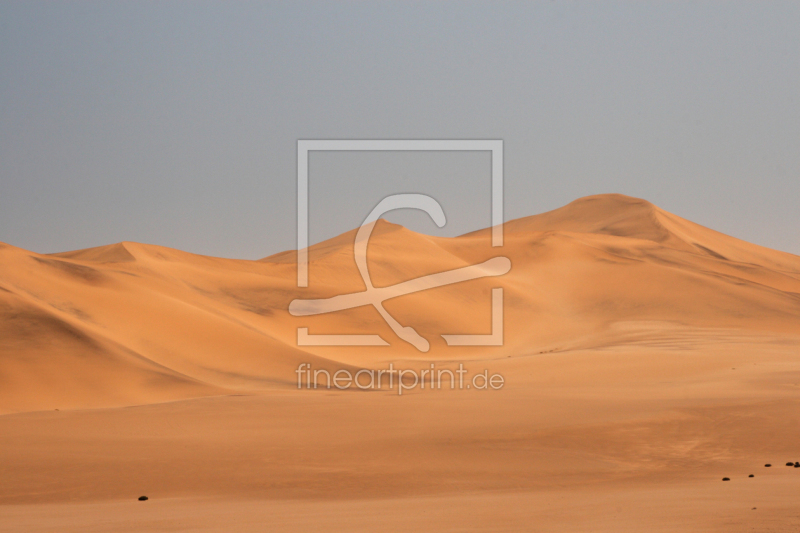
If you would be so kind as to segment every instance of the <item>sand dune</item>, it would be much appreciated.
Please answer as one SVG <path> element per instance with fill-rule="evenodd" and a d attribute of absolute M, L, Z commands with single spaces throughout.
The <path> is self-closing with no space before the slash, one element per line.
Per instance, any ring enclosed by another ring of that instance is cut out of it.
<path fill-rule="evenodd" d="M 267 507 L 276 530 L 344 525 L 352 529 L 403 530 L 400 509 L 424 509 L 436 529 L 517 530 L 529 523 L 548 531 L 744 531 L 761 524 L 787 532 L 797 518 L 792 497 L 800 486 L 800 470 L 777 466 L 800 455 L 800 257 L 750 244 L 682 219 L 642 200 L 614 194 L 583 198 L 552 212 L 506 222 L 504 247 L 491 248 L 489 229 L 454 238 L 431 237 L 379 220 L 367 250 L 373 284 L 381 287 L 503 256 L 511 259 L 510 273 L 405 295 L 385 302 L 387 312 L 431 342 L 426 353 L 399 339 L 373 307 L 366 306 L 324 315 L 300 317 L 288 313 L 291 300 L 329 297 L 366 289 L 352 257 L 355 230 L 310 247 L 309 288 L 296 288 L 295 252 L 285 252 L 257 261 L 222 259 L 130 242 L 46 256 L 0 244 L 0 403 L 1 511 L 14 518 L 8 528 L 85 530 L 94 515 L 108 513 L 105 530 L 126 530 L 132 523 L 155 530 L 225 530 L 224 509 L 240 508 L 243 530 L 259 530 Z M 401 397 L 390 391 L 296 390 L 296 370 L 302 362 L 327 371 L 460 364 L 503 374 L 506 386 L 496 391 L 412 391 Z M 485 347 L 448 347 L 441 334 L 485 334 L 491 331 L 491 293 L 502 286 L 504 298 L 504 345 Z M 314 334 L 378 334 L 390 345 L 366 347 L 297 346 L 299 326 Z M 593 514 L 576 513 L 564 502 L 577 497 Z M 141 493 L 152 496 L 148 508 L 126 508 Z M 732 475 L 731 488 L 718 481 Z M 164 522 L 171 511 L 178 522 Z"/>
<path fill-rule="evenodd" d="M 126 243 L 45 256 L 7 246 L 2 250 L 3 362 L 0 375 L 8 385 L 0 394 L 2 411 L 133 404 L 291 385 L 301 361 L 332 368 L 333 362 L 366 366 L 392 359 L 498 357 L 620 342 L 613 332 L 623 323 L 660 323 L 657 332 L 692 327 L 745 329 L 749 331 L 796 333 L 800 302 L 800 258 L 733 239 L 660 210 L 646 201 L 617 195 L 584 198 L 558 210 L 506 223 L 504 248 L 490 248 L 488 230 L 450 239 L 425 236 L 380 220 L 367 250 L 373 282 L 379 287 L 476 263 L 501 254 L 510 258 L 513 266 L 509 274 L 421 292 L 386 302 L 386 307 L 402 324 L 411 325 L 433 344 L 427 355 L 398 339 L 372 307 L 365 307 L 317 317 L 291 317 L 286 310 L 294 298 L 317 298 L 365 290 L 353 258 L 354 231 L 311 247 L 310 288 L 295 287 L 294 253 L 284 253 L 255 262 L 204 257 L 156 246 Z M 491 349 L 446 348 L 441 333 L 489 333 L 489 303 L 493 286 L 503 287 L 506 301 L 505 346 Z M 296 347 L 296 328 L 306 326 L 313 333 L 375 333 L 391 343 L 391 348 Z"/>

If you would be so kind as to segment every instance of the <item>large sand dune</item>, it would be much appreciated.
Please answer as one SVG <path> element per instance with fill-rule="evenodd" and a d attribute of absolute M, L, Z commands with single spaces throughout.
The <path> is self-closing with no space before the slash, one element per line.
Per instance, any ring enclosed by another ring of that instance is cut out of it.
<path fill-rule="evenodd" d="M 291 300 L 328 297 L 365 290 L 353 256 L 355 230 L 310 248 L 309 288 L 297 289 L 294 251 L 252 261 L 206 257 L 152 245 L 126 243 L 47 256 L 0 244 L 0 531 L 210 530 L 229 531 L 299 530 L 676 531 L 795 531 L 800 523 L 800 470 L 783 465 L 800 459 L 800 257 L 747 243 L 684 220 L 642 200 L 614 194 L 586 197 L 554 211 L 505 223 L 503 247 L 492 248 L 489 229 L 454 238 L 429 237 L 381 220 L 376 223 L 367 253 L 372 280 L 378 288 L 504 256 L 512 261 L 510 273 L 414 293 L 385 301 L 386 310 L 431 342 L 426 353 L 399 339 L 374 308 L 367 306 L 324 315 L 297 317 L 287 312 Z M 503 374 L 506 383 L 501 390 L 412 390 L 400 397 L 395 391 L 297 390 L 297 368 L 302 362 L 318 369 L 426 368 L 430 364 Z M 492 287 L 504 288 L 504 345 L 484 347 L 448 347 L 440 335 L 490 333 Z M 298 326 L 314 334 L 378 334 L 390 346 L 356 347 L 297 346 Z"/>

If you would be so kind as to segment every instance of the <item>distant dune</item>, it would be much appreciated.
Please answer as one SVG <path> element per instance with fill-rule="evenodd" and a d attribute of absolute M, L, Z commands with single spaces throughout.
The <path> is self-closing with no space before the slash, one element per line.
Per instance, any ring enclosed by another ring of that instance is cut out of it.
<path fill-rule="evenodd" d="M 157 500 L 170 497 L 186 528 L 224 528 L 201 498 L 234 498 L 241 513 L 241 531 L 259 531 L 264 511 L 284 518 L 272 523 L 274 531 L 322 527 L 321 504 L 344 531 L 353 505 L 366 505 L 377 530 L 403 530 L 384 519 L 402 515 L 403 501 L 429 511 L 431 528 L 491 526 L 501 508 L 507 521 L 495 530 L 518 530 L 532 519 L 547 531 L 745 531 L 758 524 L 782 525 L 796 507 L 800 470 L 777 466 L 800 456 L 800 257 L 750 244 L 682 219 L 640 199 L 615 194 L 585 197 L 554 211 L 506 222 L 503 247 L 492 248 L 488 229 L 453 238 L 429 237 L 381 220 L 376 223 L 368 251 L 370 274 L 379 287 L 504 256 L 512 261 L 510 273 L 405 295 L 385 302 L 386 309 L 404 326 L 412 326 L 432 344 L 426 353 L 399 339 L 373 307 L 367 306 L 324 315 L 296 317 L 287 312 L 292 299 L 324 298 L 365 289 L 352 255 L 355 230 L 310 247 L 309 288 L 296 287 L 295 251 L 252 261 L 206 257 L 158 246 L 126 242 L 47 256 L 0 244 L 0 415 L 0 453 L 4 481 L 0 499 L 17 526 L 33 531 L 50 527 L 102 513 L 122 517 L 108 527 L 121 530 L 145 516 L 156 522 Z M 401 398 L 387 392 L 296 390 L 299 364 L 330 370 L 462 364 L 503 374 L 506 384 L 500 391 L 417 391 Z M 491 289 L 504 289 L 504 346 L 448 347 L 440 335 L 491 332 Z M 391 346 L 357 347 L 297 346 L 298 326 L 314 334 L 378 334 Z M 443 515 L 437 503 L 477 514 L 471 524 Z M 121 505 L 143 493 L 152 497 L 134 512 Z M 94 505 L 75 515 L 62 504 L 71 500 Z M 294 500 L 285 506 L 248 507 L 250 501 Z M 23 510 L 33 502 L 44 506 L 34 516 Z"/>
<path fill-rule="evenodd" d="M 56 408 L 118 406 L 290 386 L 301 361 L 332 369 L 333 363 L 369 367 L 388 359 L 419 357 L 415 349 L 398 339 L 371 306 L 323 316 L 295 318 L 287 314 L 288 303 L 295 298 L 325 297 L 365 289 L 353 260 L 354 231 L 311 247 L 310 288 L 297 289 L 294 253 L 288 252 L 254 262 L 206 257 L 155 246 L 127 242 L 46 256 L 5 245 L 0 252 L 0 351 L 0 410 L 7 412 Z M 551 212 L 505 223 L 505 247 L 492 249 L 488 229 L 456 238 L 434 238 L 380 220 L 369 246 L 370 271 L 376 286 L 387 285 L 505 255 L 513 261 L 510 274 L 426 291 L 386 302 L 387 308 L 402 324 L 412 325 L 432 343 L 432 357 L 471 358 L 477 349 L 446 349 L 440 333 L 488 332 L 490 287 L 504 287 L 506 306 L 505 347 L 489 350 L 494 357 L 645 341 L 644 337 L 676 336 L 676 342 L 694 328 L 727 328 L 750 333 L 797 334 L 800 311 L 800 257 L 752 245 L 681 219 L 645 201 L 619 195 L 587 197 Z M 297 348 L 296 327 L 305 325 L 317 333 L 377 333 L 393 345 L 389 348 Z"/>

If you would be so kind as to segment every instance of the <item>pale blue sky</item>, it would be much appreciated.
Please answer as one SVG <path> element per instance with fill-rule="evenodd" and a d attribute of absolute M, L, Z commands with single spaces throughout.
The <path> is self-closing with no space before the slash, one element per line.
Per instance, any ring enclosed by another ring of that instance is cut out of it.
<path fill-rule="evenodd" d="M 522 3 L 422 2 L 219 3 L 177 2 L 40 3 L 3 1 L 0 12 L 0 241 L 44 253 L 131 240 L 227 257 L 257 258 L 295 246 L 295 153 L 297 138 L 480 138 L 505 140 L 506 219 L 548 211 L 584 195 L 613 191 L 645 198 L 676 214 L 743 239 L 800 255 L 800 4 L 795 2 L 526 2 Z M 488 156 L 481 154 L 315 154 L 311 162 L 311 234 L 313 242 L 355 227 L 385 193 L 427 192 L 442 202 L 450 222 L 442 232 L 418 214 L 394 217 L 417 230 L 449 236 L 488 226 Z"/>

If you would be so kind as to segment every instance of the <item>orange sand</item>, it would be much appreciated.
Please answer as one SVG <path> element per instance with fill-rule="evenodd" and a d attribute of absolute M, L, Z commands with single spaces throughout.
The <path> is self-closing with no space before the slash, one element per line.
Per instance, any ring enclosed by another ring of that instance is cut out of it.
<path fill-rule="evenodd" d="M 371 306 L 311 317 L 292 317 L 286 309 L 294 298 L 321 298 L 365 289 L 353 260 L 353 231 L 310 248 L 310 288 L 297 289 L 294 251 L 255 261 L 220 259 L 131 242 L 47 256 L 0 244 L 0 531 L 796 531 L 800 525 L 800 471 L 783 463 L 800 460 L 800 257 L 740 241 L 684 220 L 644 201 L 617 194 L 583 198 L 558 210 L 505 223 L 505 247 L 492 249 L 488 229 L 453 239 L 429 237 L 383 221 L 376 226 L 367 256 L 376 287 L 505 256 L 512 260 L 511 273 L 403 296 L 386 302 L 388 312 L 432 342 L 427 354 L 398 339 Z M 425 368 L 432 363 L 503 374 L 502 390 L 415 391 L 297 390 L 297 366 L 304 362 L 318 369 Z M 502 347 L 447 347 L 441 333 L 490 333 L 491 287 L 504 288 L 505 342 Z M 308 327 L 310 333 L 372 333 L 387 339 L 389 347 L 297 347 L 297 327 Z"/>

